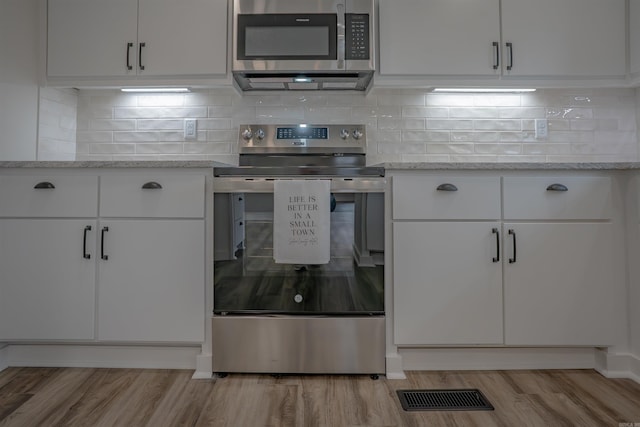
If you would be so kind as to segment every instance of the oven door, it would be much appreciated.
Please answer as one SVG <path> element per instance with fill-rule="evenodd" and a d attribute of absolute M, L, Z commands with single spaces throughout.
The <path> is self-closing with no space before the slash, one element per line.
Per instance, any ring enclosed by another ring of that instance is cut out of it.
<path fill-rule="evenodd" d="M 384 315 L 384 186 L 385 178 L 332 178 L 330 224 L 330 260 L 328 264 L 284 264 L 275 262 L 273 254 L 273 179 L 215 178 L 218 183 L 214 199 L 214 239 L 215 243 L 214 286 L 214 315 L 288 315 L 295 316 L 310 315 L 343 316 Z"/>

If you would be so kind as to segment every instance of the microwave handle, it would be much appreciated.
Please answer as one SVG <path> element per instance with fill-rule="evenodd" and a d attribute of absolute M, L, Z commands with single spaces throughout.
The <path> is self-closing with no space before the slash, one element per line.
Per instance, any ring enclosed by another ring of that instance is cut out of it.
<path fill-rule="evenodd" d="M 345 69 L 345 51 L 346 47 L 345 32 L 345 5 L 340 2 L 337 6 L 337 69 Z"/>

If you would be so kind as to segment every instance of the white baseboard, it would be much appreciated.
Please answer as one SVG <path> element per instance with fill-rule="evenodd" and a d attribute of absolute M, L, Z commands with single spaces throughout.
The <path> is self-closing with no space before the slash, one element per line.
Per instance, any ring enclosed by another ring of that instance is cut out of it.
<path fill-rule="evenodd" d="M 0 371 L 4 370 L 5 369 L 9 366 L 7 362 L 8 345 L 6 344 L 0 344 Z"/>
<path fill-rule="evenodd" d="M 399 354 L 395 353 L 390 353 L 386 355 L 386 375 L 387 379 L 407 379 L 403 369 L 402 358 Z"/>
<path fill-rule="evenodd" d="M 497 347 L 495 348 L 401 348 L 397 351 L 401 357 L 404 370 L 494 370 L 527 369 L 596 369 L 596 363 L 595 348 L 517 348 Z"/>
<path fill-rule="evenodd" d="M 597 358 L 598 364 L 596 368 L 602 375 L 608 378 L 625 378 L 630 379 L 640 384 L 640 357 L 630 353 L 610 353 L 605 350 L 599 350 L 597 353 Z"/>
<path fill-rule="evenodd" d="M 5 358 L 0 357 L 7 366 L 36 367 L 79 367 L 112 368 L 172 369 L 196 369 L 196 361 L 201 352 L 201 347 L 140 346 L 74 345 L 10 345 L 0 351 L 5 353 Z"/>
<path fill-rule="evenodd" d="M 191 379 L 209 379 L 213 377 L 212 358 L 212 354 L 203 354 L 198 355 L 196 359 L 196 369 Z"/>

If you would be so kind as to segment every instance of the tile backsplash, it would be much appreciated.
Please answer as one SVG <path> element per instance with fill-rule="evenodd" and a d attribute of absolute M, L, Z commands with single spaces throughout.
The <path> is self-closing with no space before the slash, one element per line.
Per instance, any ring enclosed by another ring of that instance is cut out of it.
<path fill-rule="evenodd" d="M 433 162 L 612 162 L 639 160 L 637 127 L 640 96 L 635 89 L 552 89 L 520 94 L 435 94 L 422 89 L 373 89 L 369 94 L 281 93 L 242 96 L 230 88 L 201 90 L 186 94 L 126 94 L 113 90 L 43 90 L 41 99 L 39 158 L 49 160 L 58 154 L 63 161 L 69 156 L 69 147 L 74 146 L 76 160 L 215 160 L 236 163 L 235 144 L 238 125 L 245 123 L 362 123 L 367 125 L 369 163 L 404 161 Z M 197 122 L 197 139 L 185 140 L 183 131 L 185 118 L 195 118 Z M 535 138 L 535 119 L 548 119 L 548 137 Z M 75 98 L 77 109 L 77 125 L 74 136 L 69 134 L 76 122 L 67 117 L 74 104 L 68 97 Z M 70 136 L 67 145 L 53 138 L 55 123 L 60 125 L 60 135 Z M 54 113 L 57 96 L 65 100 L 59 106 L 63 111 L 55 122 Z"/>

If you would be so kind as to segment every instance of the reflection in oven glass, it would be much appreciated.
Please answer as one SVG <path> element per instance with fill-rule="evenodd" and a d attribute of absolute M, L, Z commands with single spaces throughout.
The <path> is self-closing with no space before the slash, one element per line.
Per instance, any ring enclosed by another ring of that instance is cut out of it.
<path fill-rule="evenodd" d="M 383 194 L 341 194 L 331 215 L 331 258 L 328 264 L 312 265 L 276 264 L 273 259 L 273 201 L 258 194 L 245 194 L 246 200 L 244 222 L 244 242 L 235 253 L 235 259 L 217 260 L 214 266 L 214 311 L 218 313 L 345 314 L 343 315 L 380 314 L 384 313 L 383 218 Z"/>

